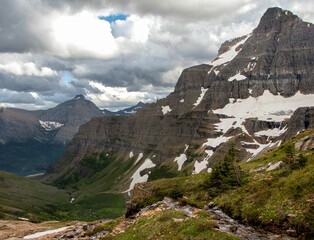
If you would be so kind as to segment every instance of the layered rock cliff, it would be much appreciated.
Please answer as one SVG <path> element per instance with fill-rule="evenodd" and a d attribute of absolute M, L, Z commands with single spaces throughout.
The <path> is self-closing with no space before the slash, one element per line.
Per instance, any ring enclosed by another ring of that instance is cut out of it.
<path fill-rule="evenodd" d="M 314 100 L 314 54 L 314 26 L 301 20 L 290 12 L 275 7 L 267 10 L 256 29 L 251 34 L 222 43 L 216 59 L 209 63 L 189 68 L 183 71 L 173 92 L 167 97 L 145 107 L 131 117 L 103 117 L 94 119 L 82 126 L 68 148 L 65 155 L 51 170 L 55 175 L 51 175 L 53 180 L 64 183 L 65 176 L 75 175 L 75 181 L 92 176 L 96 170 L 86 169 L 86 159 L 96 153 L 101 153 L 105 156 L 110 156 L 111 161 L 130 162 L 130 167 L 116 177 L 115 185 L 120 183 L 129 193 L 137 182 L 142 182 L 158 176 L 198 173 L 202 171 L 211 171 L 210 167 L 218 161 L 230 146 L 230 142 L 234 142 L 241 153 L 243 160 L 249 161 L 268 149 L 280 145 L 283 140 L 312 125 L 312 115 L 306 110 L 297 108 L 313 106 Z M 96 171 L 109 171 L 106 165 L 102 165 L 103 168 Z M 94 161 L 103 161 L 99 156 Z M 115 176 L 109 173 L 108 178 Z"/>

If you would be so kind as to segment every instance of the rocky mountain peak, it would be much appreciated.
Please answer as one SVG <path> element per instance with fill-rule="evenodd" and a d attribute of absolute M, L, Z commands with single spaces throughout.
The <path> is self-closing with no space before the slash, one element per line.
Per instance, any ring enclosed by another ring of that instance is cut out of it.
<path fill-rule="evenodd" d="M 301 21 L 301 19 L 288 10 L 284 10 L 280 8 L 276 7 L 272 8 L 269 8 L 262 17 L 258 26 L 255 30 L 255 32 L 269 32 L 273 30 L 277 30 L 277 31 L 281 29 L 282 25 L 296 21 Z"/>

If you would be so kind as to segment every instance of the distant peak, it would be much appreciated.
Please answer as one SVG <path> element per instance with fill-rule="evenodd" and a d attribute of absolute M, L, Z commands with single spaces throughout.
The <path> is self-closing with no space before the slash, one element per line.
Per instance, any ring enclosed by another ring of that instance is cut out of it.
<path fill-rule="evenodd" d="M 75 100 L 84 99 L 86 98 L 81 94 L 76 95 L 73 99 Z"/>

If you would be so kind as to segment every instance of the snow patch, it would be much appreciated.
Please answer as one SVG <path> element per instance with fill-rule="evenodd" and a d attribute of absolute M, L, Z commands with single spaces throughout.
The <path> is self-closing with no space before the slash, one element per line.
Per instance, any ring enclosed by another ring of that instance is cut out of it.
<path fill-rule="evenodd" d="M 298 92 L 293 96 L 286 98 L 280 95 L 274 95 L 265 89 L 264 94 L 256 98 L 250 96 L 249 98 L 245 99 L 238 100 L 237 102 L 227 104 L 224 108 L 219 109 L 212 111 L 216 114 L 222 114 L 231 117 L 246 119 L 247 118 L 253 118 L 257 117 L 259 120 L 270 121 L 274 121 L 281 122 L 290 117 L 296 109 L 300 107 L 304 107 L 313 106 L 314 98 L 314 94 L 308 94 L 306 95 Z M 279 112 L 283 115 L 278 115 Z"/>
<path fill-rule="evenodd" d="M 178 166 L 178 171 L 181 171 L 182 167 L 184 163 L 187 159 L 186 153 L 185 155 L 184 153 L 182 154 L 178 157 L 177 156 L 174 160 L 174 162 L 177 162 Z"/>
<path fill-rule="evenodd" d="M 208 89 L 209 88 L 204 89 L 206 88 L 201 87 L 201 91 L 200 95 L 197 100 L 193 105 L 194 105 L 193 109 L 201 103 L 202 99 L 203 99 L 205 94 Z"/>
<path fill-rule="evenodd" d="M 51 131 L 59 128 L 65 125 L 58 122 L 49 121 L 45 121 L 39 120 L 39 122 L 42 128 L 43 128 L 47 131 Z"/>
<path fill-rule="evenodd" d="M 229 78 L 228 81 L 231 82 L 234 80 L 241 81 L 246 79 L 247 77 L 243 75 L 242 76 L 240 72 L 237 73 L 237 74 Z"/>
<path fill-rule="evenodd" d="M 135 155 L 134 154 L 132 150 L 129 154 L 129 158 L 131 158 Z"/>
<path fill-rule="evenodd" d="M 134 188 L 135 184 L 145 182 L 147 182 L 149 175 L 149 173 L 142 176 L 140 174 L 143 170 L 152 168 L 156 166 L 148 157 L 144 162 L 134 173 L 130 179 L 132 179 L 132 181 L 128 190 L 124 191 L 127 192 L 130 197 L 130 193 Z"/>
<path fill-rule="evenodd" d="M 224 143 L 228 141 L 231 137 L 219 136 L 220 137 L 213 138 L 209 138 L 208 137 L 207 142 L 204 143 L 203 146 L 209 146 L 214 148 L 218 146 L 222 143 Z"/>
<path fill-rule="evenodd" d="M 248 131 L 247 130 L 244 125 L 245 119 L 241 118 L 235 118 L 231 117 L 233 118 L 221 118 L 219 123 L 214 124 L 216 130 L 220 132 L 225 133 L 230 129 L 232 128 L 236 129 L 237 128 L 241 128 L 243 132 L 244 132 L 249 135 Z"/>
<path fill-rule="evenodd" d="M 73 203 L 75 200 L 75 198 L 71 198 L 70 203 Z"/>
<path fill-rule="evenodd" d="M 242 145 L 248 144 L 253 145 L 251 144 L 258 145 L 258 148 L 254 149 L 246 148 L 246 151 L 252 154 L 252 156 L 246 161 L 248 162 L 250 161 L 255 157 L 261 152 L 265 149 L 275 147 L 273 146 L 278 146 L 278 142 L 279 144 L 281 143 L 277 141 L 277 142 L 272 143 L 262 144 L 258 142 L 254 139 L 253 138 L 254 142 L 255 143 L 247 142 L 242 141 L 241 144 Z"/>
<path fill-rule="evenodd" d="M 143 153 L 139 153 L 138 157 L 135 162 L 134 165 L 136 165 L 143 157 Z"/>
<path fill-rule="evenodd" d="M 138 111 L 131 110 L 133 111 L 124 111 L 124 113 L 129 114 L 134 114 Z"/>
<path fill-rule="evenodd" d="M 218 70 L 214 70 L 215 75 L 218 76 L 218 75 L 220 71 Z"/>
<path fill-rule="evenodd" d="M 229 62 L 234 59 L 234 57 L 243 49 L 238 50 L 238 51 L 236 50 L 240 45 L 245 43 L 248 38 L 249 38 L 251 34 L 250 33 L 247 37 L 235 44 L 234 46 L 230 47 L 228 51 L 223 53 L 216 58 L 216 59 L 211 62 L 211 65 L 216 66 L 222 65 L 223 64 Z"/>
<path fill-rule="evenodd" d="M 162 111 L 164 115 L 172 111 L 173 110 L 169 107 L 171 106 L 162 106 Z"/>
<path fill-rule="evenodd" d="M 203 161 L 199 162 L 196 160 L 194 166 L 194 172 L 193 170 L 192 174 L 197 174 L 201 172 L 203 170 L 207 168 L 208 160 L 204 159 Z"/>
<path fill-rule="evenodd" d="M 184 153 L 183 153 L 179 156 L 174 159 L 174 162 L 177 162 L 178 166 L 178 171 L 180 171 L 181 170 L 184 163 L 187 159 L 187 158 L 186 154 L 185 154 L 189 147 L 189 145 L 185 144 L 185 148 Z"/>
<path fill-rule="evenodd" d="M 182 99 L 181 98 L 180 103 L 184 103 L 184 99 Z"/>
<path fill-rule="evenodd" d="M 67 226 L 69 227 L 64 227 L 52 230 L 44 231 L 45 232 L 40 232 L 30 235 L 24 236 L 23 239 L 33 239 L 41 237 L 47 235 L 56 233 L 61 232 L 71 227 L 72 226 Z"/>
<path fill-rule="evenodd" d="M 264 130 L 257 132 L 254 133 L 255 136 L 262 136 L 277 137 L 283 134 L 287 129 L 287 127 L 280 129 L 279 128 L 275 128 L 266 130 Z"/>

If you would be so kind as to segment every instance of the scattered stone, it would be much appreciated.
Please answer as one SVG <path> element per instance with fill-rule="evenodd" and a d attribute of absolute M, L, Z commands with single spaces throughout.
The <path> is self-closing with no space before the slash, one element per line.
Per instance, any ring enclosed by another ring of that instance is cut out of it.
<path fill-rule="evenodd" d="M 303 138 L 302 139 L 295 143 L 295 148 L 297 151 L 306 150 L 313 150 L 314 148 L 314 135 L 309 135 L 311 136 L 307 136 Z"/>
<path fill-rule="evenodd" d="M 229 230 L 232 232 L 236 232 L 238 228 L 236 228 L 238 227 L 233 225 L 229 227 Z"/>
<path fill-rule="evenodd" d="M 257 169 L 256 168 L 255 172 L 262 172 L 266 171 L 266 167 L 261 167 Z"/>
<path fill-rule="evenodd" d="M 288 229 L 286 232 L 288 236 L 293 237 L 298 237 L 296 230 L 292 229 Z"/>
<path fill-rule="evenodd" d="M 214 202 L 209 202 L 208 205 L 209 208 L 213 208 L 215 206 Z"/>
<path fill-rule="evenodd" d="M 173 218 L 173 221 L 176 222 L 183 222 L 185 220 L 181 218 L 180 219 L 174 218 Z"/>

